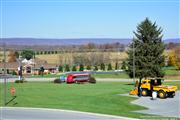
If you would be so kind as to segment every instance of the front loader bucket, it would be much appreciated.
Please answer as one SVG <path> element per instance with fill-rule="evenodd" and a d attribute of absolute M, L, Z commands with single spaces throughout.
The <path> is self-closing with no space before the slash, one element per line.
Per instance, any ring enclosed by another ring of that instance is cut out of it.
<path fill-rule="evenodd" d="M 135 90 L 131 90 L 129 94 L 132 95 L 138 95 L 138 88 L 133 89 Z"/>

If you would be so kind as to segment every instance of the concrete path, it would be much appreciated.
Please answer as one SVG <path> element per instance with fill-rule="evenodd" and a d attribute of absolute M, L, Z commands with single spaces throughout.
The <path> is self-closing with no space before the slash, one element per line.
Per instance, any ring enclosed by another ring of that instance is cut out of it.
<path fill-rule="evenodd" d="M 124 117 L 108 115 L 92 113 L 85 112 L 81 112 L 68 110 L 50 109 L 36 108 L 31 108 L 11 107 L 7 107 L 5 108 L 1 108 L 1 112 L 0 119 L 7 120 L 139 120 L 137 119 Z"/>
<path fill-rule="evenodd" d="M 157 98 L 156 100 L 151 100 L 151 97 L 141 97 L 138 99 L 132 102 L 134 104 L 146 107 L 147 108 L 149 109 L 147 110 L 134 111 L 136 112 L 150 114 L 158 115 L 166 117 L 175 117 L 180 118 L 180 91 L 177 91 L 175 97 L 173 98 L 161 99 Z"/>

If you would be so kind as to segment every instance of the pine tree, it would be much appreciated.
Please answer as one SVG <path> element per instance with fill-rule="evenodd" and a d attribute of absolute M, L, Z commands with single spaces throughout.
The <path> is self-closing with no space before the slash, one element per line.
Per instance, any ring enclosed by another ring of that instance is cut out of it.
<path fill-rule="evenodd" d="M 79 69 L 79 71 L 84 71 L 84 65 L 82 64 L 80 64 Z"/>
<path fill-rule="evenodd" d="M 103 63 L 101 63 L 100 68 L 101 70 L 105 71 L 105 64 Z"/>
<path fill-rule="evenodd" d="M 132 79 L 133 75 L 133 54 L 134 54 L 135 65 L 135 77 L 139 78 L 141 83 L 141 79 L 149 77 L 162 77 L 164 76 L 164 72 L 162 70 L 163 65 L 164 67 L 165 56 L 164 58 L 163 52 L 165 48 L 164 44 L 162 41 L 162 31 L 161 27 L 158 27 L 155 22 L 153 23 L 147 18 L 137 26 L 137 29 L 135 33 L 134 31 L 135 36 L 128 52 L 128 58 L 127 60 L 128 68 L 127 72 Z M 133 53 L 133 49 L 134 51 L 134 53 Z M 134 49 L 133 48 L 134 45 Z"/>
<path fill-rule="evenodd" d="M 106 70 L 112 70 L 112 66 L 110 62 L 108 65 L 108 69 Z"/>

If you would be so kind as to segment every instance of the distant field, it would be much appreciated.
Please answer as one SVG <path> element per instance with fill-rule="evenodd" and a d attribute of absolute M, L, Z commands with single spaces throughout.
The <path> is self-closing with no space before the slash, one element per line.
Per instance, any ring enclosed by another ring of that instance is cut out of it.
<path fill-rule="evenodd" d="M 38 55 L 35 56 L 40 59 L 45 60 L 49 63 L 55 64 L 59 64 L 64 61 L 66 60 L 67 61 L 72 62 L 74 54 L 75 55 L 83 55 L 88 57 L 90 54 L 90 52 L 85 52 L 87 53 L 70 53 L 54 54 Z M 109 56 L 110 60 L 115 61 L 115 60 L 119 60 L 121 61 L 127 58 L 127 56 L 126 52 L 104 52 L 104 54 L 103 52 L 104 56 Z M 99 53 L 98 51 L 97 54 Z"/>

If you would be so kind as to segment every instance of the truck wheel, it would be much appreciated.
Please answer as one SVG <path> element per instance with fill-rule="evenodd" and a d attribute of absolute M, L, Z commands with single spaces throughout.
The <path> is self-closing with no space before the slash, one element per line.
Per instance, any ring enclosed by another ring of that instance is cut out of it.
<path fill-rule="evenodd" d="M 142 89 L 142 90 L 141 94 L 142 92 L 142 96 L 147 96 L 148 95 L 148 91 L 146 89 Z"/>
<path fill-rule="evenodd" d="M 165 92 L 161 90 L 161 91 L 158 92 L 158 94 L 159 98 L 163 99 L 166 98 L 167 95 L 166 92 Z"/>

